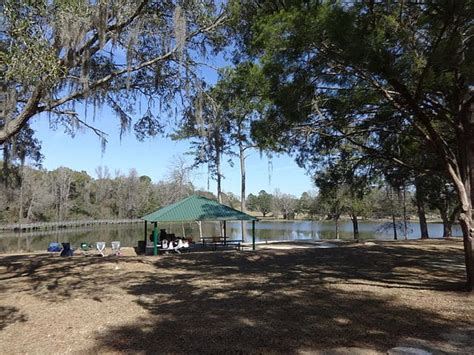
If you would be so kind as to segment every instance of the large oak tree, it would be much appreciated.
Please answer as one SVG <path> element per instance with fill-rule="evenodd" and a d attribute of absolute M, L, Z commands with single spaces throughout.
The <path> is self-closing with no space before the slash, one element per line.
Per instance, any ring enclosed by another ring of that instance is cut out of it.
<path fill-rule="evenodd" d="M 204 52 L 212 40 L 216 40 L 215 32 L 225 17 L 212 0 L 197 1 L 151 0 L 100 0 L 96 1 L 82 0 L 7 0 L 1 2 L 0 41 L 0 145 L 16 134 L 34 117 L 41 113 L 49 113 L 52 126 L 64 126 L 72 135 L 81 127 L 91 129 L 105 141 L 106 135 L 77 113 L 77 104 L 98 106 L 106 104 L 114 110 L 120 119 L 122 133 L 132 127 L 132 115 L 137 113 L 137 103 L 142 102 L 146 105 L 140 118 L 134 123 L 133 127 L 139 139 L 158 133 L 163 126 L 154 107 L 171 108 L 174 96 L 192 86 L 192 70 L 199 52 Z"/>

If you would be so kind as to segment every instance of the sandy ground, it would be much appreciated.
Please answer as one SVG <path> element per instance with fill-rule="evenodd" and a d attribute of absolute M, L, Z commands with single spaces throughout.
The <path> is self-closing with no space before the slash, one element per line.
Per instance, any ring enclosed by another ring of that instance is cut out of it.
<path fill-rule="evenodd" d="M 255 252 L 247 251 L 204 252 L 154 257 L 83 257 L 64 258 L 42 254 L 0 255 L 0 354 L 26 353 L 33 354 L 58 353 L 138 353 L 143 354 L 166 353 L 302 353 L 361 354 L 384 353 L 395 347 L 414 347 L 436 353 L 474 353 L 474 295 L 462 291 L 464 275 L 462 245 L 459 241 L 419 241 L 415 242 L 378 242 L 374 245 L 342 243 L 330 248 L 318 247 L 290 248 L 303 245 L 288 243 L 269 245 Z"/>

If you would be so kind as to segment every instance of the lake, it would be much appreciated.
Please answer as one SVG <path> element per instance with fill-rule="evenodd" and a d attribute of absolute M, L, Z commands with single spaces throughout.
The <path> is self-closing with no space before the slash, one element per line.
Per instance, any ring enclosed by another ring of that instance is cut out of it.
<path fill-rule="evenodd" d="M 138 240 L 144 240 L 144 229 L 143 224 L 131 224 L 129 225 L 104 225 L 93 227 L 83 228 L 63 229 L 54 231 L 19 233 L 0 233 L 0 253 L 39 251 L 45 250 L 50 242 L 70 242 L 74 248 L 78 248 L 81 242 L 93 243 L 99 241 L 105 241 L 109 246 L 111 241 L 119 240 L 122 246 L 129 247 L 136 246 Z M 256 242 L 270 241 L 335 239 L 335 227 L 333 222 L 329 221 L 258 221 L 256 225 Z M 360 239 L 393 240 L 393 234 L 392 227 L 379 222 L 360 221 L 359 225 Z M 165 224 L 160 227 L 179 236 L 183 235 L 183 228 L 187 237 L 192 236 L 196 242 L 199 238 L 199 231 L 196 223 L 176 224 Z M 241 239 L 241 222 L 227 222 L 227 234 L 229 239 Z M 340 221 L 340 239 L 353 239 L 351 221 Z M 219 235 L 219 223 L 203 223 L 203 236 L 210 236 Z M 429 223 L 428 226 L 430 238 L 441 238 L 443 231 L 442 223 Z M 420 239 L 419 223 L 408 223 L 408 239 Z M 247 223 L 245 241 L 251 243 L 251 223 Z M 456 224 L 453 228 L 453 236 L 463 236 L 460 227 Z M 403 233 L 399 229 L 398 234 L 399 239 L 403 239 Z M 148 234 L 152 231 L 149 223 Z"/>

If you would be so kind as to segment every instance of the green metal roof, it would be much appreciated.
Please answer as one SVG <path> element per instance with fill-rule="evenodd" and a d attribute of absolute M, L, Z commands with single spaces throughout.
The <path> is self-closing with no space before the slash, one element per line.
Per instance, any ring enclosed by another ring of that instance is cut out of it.
<path fill-rule="evenodd" d="M 180 201 L 151 213 L 144 216 L 140 219 L 151 222 L 171 222 L 194 221 L 198 221 L 241 220 L 257 220 L 257 218 L 222 204 L 199 195 L 193 195 Z"/>

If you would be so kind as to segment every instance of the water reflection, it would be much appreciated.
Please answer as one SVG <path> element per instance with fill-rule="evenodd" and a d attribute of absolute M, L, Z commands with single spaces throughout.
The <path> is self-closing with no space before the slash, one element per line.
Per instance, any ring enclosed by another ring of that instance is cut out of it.
<path fill-rule="evenodd" d="M 334 223 L 330 221 L 303 221 L 273 222 L 266 221 L 256 223 L 256 241 L 259 242 L 281 240 L 311 240 L 332 239 L 336 239 L 335 227 Z M 384 227 L 382 222 L 359 222 L 359 234 L 361 239 L 368 239 L 389 240 L 393 239 L 393 229 Z M 339 228 L 339 234 L 341 239 L 353 239 L 352 221 L 341 221 Z M 429 234 L 431 238 L 441 238 L 443 233 L 443 224 L 435 223 L 428 224 Z M 408 223 L 408 239 L 420 239 L 420 229 L 418 223 Z M 229 223 L 230 233 L 233 238 L 241 238 L 241 233 L 240 223 Z M 251 224 L 247 222 L 245 241 L 251 241 Z M 453 227 L 453 236 L 462 236 L 461 229 L 457 225 Z M 403 239 L 403 233 L 399 229 L 398 234 L 398 238 Z"/>
<path fill-rule="evenodd" d="M 122 245 L 127 247 L 136 246 L 138 241 L 144 239 L 144 228 L 142 224 L 133 224 L 129 225 L 119 225 L 101 226 L 42 232 L 0 234 L 0 253 L 39 251 L 45 250 L 50 242 L 69 242 L 77 249 L 81 242 L 94 243 L 98 241 L 105 241 L 109 246 L 112 241 L 119 240 Z M 336 238 L 334 223 L 317 221 L 297 221 L 283 222 L 261 221 L 256 223 L 256 242 L 291 240 L 309 240 L 332 239 Z M 393 239 L 392 229 L 381 230 L 381 222 L 359 222 L 360 239 L 377 239 L 388 240 Z M 199 229 L 197 223 L 175 223 L 160 225 L 159 228 L 165 228 L 170 233 L 192 237 L 194 241 L 199 241 Z M 227 236 L 232 239 L 242 239 L 241 222 L 227 222 Z M 340 239 L 353 239 L 352 222 L 343 220 L 340 224 Z M 203 236 L 219 236 L 219 223 L 203 223 Z M 442 224 L 433 223 L 428 225 L 430 237 L 435 238 L 442 238 Z M 408 223 L 408 239 L 416 239 L 421 236 L 418 223 Z M 251 242 L 251 223 L 245 223 L 245 234 L 244 241 Z M 462 236 L 459 226 L 453 226 L 453 236 Z M 399 230 L 399 239 L 403 239 L 403 234 Z M 151 234 L 151 226 L 149 225 L 147 234 Z"/>

